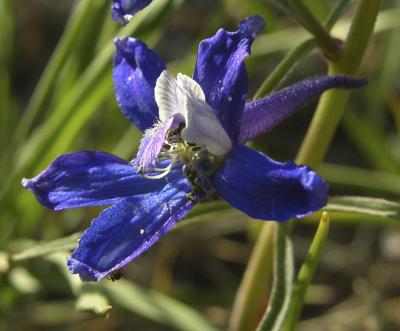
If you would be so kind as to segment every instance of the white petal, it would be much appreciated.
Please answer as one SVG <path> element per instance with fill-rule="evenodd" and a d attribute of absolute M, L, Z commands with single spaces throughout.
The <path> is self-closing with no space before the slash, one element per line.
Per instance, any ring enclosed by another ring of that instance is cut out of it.
<path fill-rule="evenodd" d="M 180 86 L 185 93 L 196 99 L 201 99 L 199 100 L 205 101 L 205 96 L 203 91 L 200 85 L 194 80 L 190 77 L 186 75 L 179 73 L 178 72 L 177 78 L 178 86 Z"/>
<path fill-rule="evenodd" d="M 191 95 L 187 94 L 185 99 L 186 101 L 186 126 L 182 131 L 182 138 L 189 143 L 194 143 L 200 145 L 206 145 L 209 152 L 215 155 L 224 155 L 228 153 L 232 146 L 230 139 L 213 111 L 205 101 L 195 98 Z"/>
<path fill-rule="evenodd" d="M 178 84 L 176 79 L 165 69 L 160 75 L 156 82 L 155 91 L 155 99 L 159 109 L 159 117 L 162 122 L 166 122 L 168 119 L 176 114 L 182 114 L 184 117 L 184 93 L 182 89 Z"/>
<path fill-rule="evenodd" d="M 186 123 L 186 127 L 182 130 L 182 138 L 190 143 L 206 146 L 210 153 L 217 155 L 224 155 L 228 153 L 231 148 L 231 142 L 229 137 L 221 125 L 218 119 L 213 111 L 205 101 L 205 95 L 200 85 L 190 77 L 179 73 L 176 80 L 169 72 L 165 70 L 161 74 L 156 83 L 155 90 L 155 97 L 159 110 L 159 119 L 164 123 L 173 116 L 180 114 L 184 119 Z"/>

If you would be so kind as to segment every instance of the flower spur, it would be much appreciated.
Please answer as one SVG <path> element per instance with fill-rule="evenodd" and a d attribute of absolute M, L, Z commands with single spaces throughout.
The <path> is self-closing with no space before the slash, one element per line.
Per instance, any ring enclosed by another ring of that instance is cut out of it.
<path fill-rule="evenodd" d="M 55 160 L 37 178 L 23 180 L 23 185 L 34 193 L 41 204 L 53 210 L 112 204 L 96 218 L 82 236 L 77 248 L 67 262 L 71 273 L 77 273 L 83 281 L 99 280 L 122 268 L 149 248 L 174 226 L 208 192 L 215 192 L 233 206 L 257 219 L 284 221 L 292 217 L 299 218 L 318 210 L 326 204 L 328 187 L 324 180 L 308 167 L 296 165 L 292 162 L 279 163 L 259 152 L 245 146 L 245 142 L 271 129 L 310 99 L 330 88 L 356 88 L 364 85 L 365 81 L 341 76 L 310 78 L 256 101 L 246 103 L 247 89 L 247 76 L 244 59 L 250 52 L 251 43 L 264 26 L 263 20 L 256 15 L 241 22 L 237 31 L 228 32 L 221 28 L 213 37 L 201 41 L 193 78 L 180 74 L 175 78 L 167 71 L 164 62 L 141 41 L 131 38 L 116 39 L 113 76 L 117 101 L 124 115 L 144 133 L 136 158 L 130 163 L 110 154 L 99 152 L 84 152 L 62 155 Z"/>

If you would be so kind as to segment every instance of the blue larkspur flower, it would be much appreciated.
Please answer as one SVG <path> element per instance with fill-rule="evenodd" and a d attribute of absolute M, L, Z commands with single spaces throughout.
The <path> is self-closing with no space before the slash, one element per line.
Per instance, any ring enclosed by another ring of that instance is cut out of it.
<path fill-rule="evenodd" d="M 280 163 L 244 145 L 246 141 L 268 131 L 310 99 L 331 88 L 355 88 L 364 85 L 366 81 L 344 77 L 315 77 L 300 82 L 257 101 L 246 102 L 248 84 L 244 58 L 249 55 L 252 42 L 264 25 L 263 19 L 257 16 L 241 21 L 238 31 L 228 32 L 221 28 L 212 38 L 201 41 L 193 78 L 179 73 L 175 79 L 167 70 L 164 62 L 141 41 L 131 38 L 116 39 L 113 76 L 117 101 L 124 115 L 144 133 L 136 158 L 130 163 L 110 154 L 99 152 L 82 152 L 60 156 L 35 178 L 23 181 L 23 185 L 34 193 L 41 204 L 53 210 L 112 204 L 100 214 L 82 236 L 77 248 L 67 262 L 71 272 L 76 273 L 85 281 L 98 280 L 120 269 L 148 249 L 175 225 L 207 192 L 215 192 L 234 207 L 257 219 L 284 221 L 292 217 L 299 218 L 318 210 L 326 204 L 328 187 L 324 180 L 308 167 L 296 165 L 292 162 Z"/>
<path fill-rule="evenodd" d="M 133 16 L 139 11 L 143 9 L 150 4 L 153 0 L 113 0 L 111 7 L 111 13 L 113 20 L 123 25 L 127 24 Z"/>

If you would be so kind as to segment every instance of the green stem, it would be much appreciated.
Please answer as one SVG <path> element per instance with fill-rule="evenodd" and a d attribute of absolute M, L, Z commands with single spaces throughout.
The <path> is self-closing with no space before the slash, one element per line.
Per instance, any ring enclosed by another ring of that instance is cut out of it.
<path fill-rule="evenodd" d="M 267 76 L 266 80 L 262 83 L 260 87 L 254 95 L 253 100 L 257 100 L 267 95 L 273 91 L 278 88 L 278 87 L 290 72 L 295 66 L 298 61 L 312 50 L 315 44 L 315 39 L 311 38 L 303 42 L 287 54 L 284 59 L 280 62 L 270 75 Z M 349 0 L 342 0 L 336 5 L 329 15 L 326 21 L 325 25 L 328 32 L 332 29 L 333 26 L 342 15 L 349 5 Z"/>
<path fill-rule="evenodd" d="M 289 310 L 285 318 L 285 323 L 282 331 L 293 331 L 299 318 L 302 309 L 306 291 L 310 284 L 326 242 L 329 230 L 329 216 L 327 212 L 323 212 L 318 228 L 304 262 L 300 270 L 293 290 L 292 299 L 290 303 Z"/>
<path fill-rule="evenodd" d="M 264 225 L 260 233 L 257 243 L 260 243 L 254 249 L 242 279 L 241 285 L 236 293 L 235 304 L 232 311 L 229 329 L 231 331 L 241 331 L 253 329 L 256 324 L 256 318 L 258 314 L 258 308 L 260 305 L 260 293 L 265 293 L 267 286 L 271 279 L 272 263 L 258 263 L 261 261 L 272 261 L 273 249 L 273 238 L 277 225 L 271 222 Z M 262 282 L 258 282 L 253 279 L 255 274 L 259 276 Z"/>
<path fill-rule="evenodd" d="M 303 42 L 286 55 L 286 56 L 273 71 L 262 84 L 255 94 L 252 100 L 256 100 L 261 98 L 272 92 L 279 84 L 289 73 L 299 59 L 312 50 L 315 43 L 315 39 L 310 39 Z"/>
<path fill-rule="evenodd" d="M 270 295 L 268 306 L 256 330 L 259 331 L 279 331 L 284 323 L 291 299 L 293 288 L 294 265 L 293 248 L 288 235 L 287 223 L 282 223 L 278 225 L 274 238 L 273 257 L 273 282 L 271 296 Z"/>
<path fill-rule="evenodd" d="M 318 166 L 323 159 L 326 153 L 338 125 L 343 115 L 350 91 L 344 90 L 332 89 L 324 94 L 321 98 L 314 116 L 296 159 L 297 163 L 306 164 L 313 167 Z M 329 75 L 355 75 L 359 68 L 361 61 L 366 49 L 370 35 L 372 34 L 374 25 L 382 0 L 360 0 L 357 6 L 349 33 L 346 42 L 345 42 L 340 60 L 329 65 Z"/>
<path fill-rule="evenodd" d="M 331 37 L 329 33 L 310 11 L 307 7 L 302 0 L 291 0 L 290 2 L 292 7 L 296 12 L 296 14 L 300 17 L 302 22 L 304 23 L 306 27 L 312 34 L 315 38 L 317 44 L 323 51 L 327 58 L 333 61 L 339 60 L 340 53 L 340 49 L 337 44 L 335 40 Z"/>
<path fill-rule="evenodd" d="M 327 91 L 321 99 L 305 139 L 300 150 L 296 162 L 312 166 L 318 166 L 324 157 L 341 118 L 349 95 L 349 91 L 338 90 L 333 90 Z M 382 0 L 359 0 L 348 36 L 338 61 L 330 64 L 329 73 L 332 74 L 353 75 L 357 72 L 363 56 L 377 16 Z M 253 288 L 266 288 L 266 280 L 271 276 L 259 272 L 261 268 L 272 270 L 265 265 L 273 263 L 270 259 L 266 259 L 260 252 L 267 252 L 271 246 L 270 242 L 258 240 L 256 244 L 245 273 L 247 280 L 242 282 L 239 289 L 233 311 L 234 315 L 243 313 L 250 314 L 250 309 L 239 311 L 235 309 L 238 301 L 254 294 L 253 298 L 246 300 L 255 303 L 259 301 L 264 292 L 253 293 Z M 240 321 L 247 320 L 247 324 L 235 325 L 231 323 L 231 330 L 239 331 L 247 331 L 251 329 L 252 321 L 248 321 L 246 316 L 234 316 L 235 321 Z M 256 304 L 250 308 L 256 310 Z M 267 222 L 264 227 L 270 226 Z M 262 229 L 263 232 L 267 230 Z"/>

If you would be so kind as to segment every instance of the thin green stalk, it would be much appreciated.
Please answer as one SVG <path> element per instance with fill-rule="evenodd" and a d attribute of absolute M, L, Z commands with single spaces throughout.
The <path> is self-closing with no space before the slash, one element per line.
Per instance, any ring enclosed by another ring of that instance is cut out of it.
<path fill-rule="evenodd" d="M 302 57 L 311 51 L 315 43 L 314 39 L 310 39 L 303 42 L 286 55 L 285 57 L 274 70 L 267 78 L 262 84 L 255 94 L 253 100 L 259 99 L 267 95 L 273 91 L 284 78 L 288 75 L 290 71 L 299 60 Z"/>
<path fill-rule="evenodd" d="M 316 39 L 312 38 L 304 41 L 299 45 L 287 54 L 285 57 L 277 66 L 261 85 L 255 94 L 253 100 L 259 99 L 267 95 L 276 89 L 295 66 L 298 61 L 312 50 L 315 44 L 315 40 Z M 329 32 L 337 21 L 343 14 L 348 7 L 350 2 L 347 0 L 342 0 L 337 4 L 331 12 L 326 20 L 325 26 L 327 31 Z"/>
<path fill-rule="evenodd" d="M 286 317 L 291 299 L 293 287 L 294 264 L 293 249 L 288 233 L 287 224 L 282 223 L 279 224 L 274 237 L 274 250 L 273 259 L 274 263 L 273 272 L 273 283 L 271 295 L 267 309 L 256 330 L 259 331 L 277 331 L 281 330 L 282 325 Z"/>
<path fill-rule="evenodd" d="M 335 40 L 331 37 L 329 33 L 323 26 L 315 17 L 309 10 L 302 0 L 291 0 L 290 2 L 292 7 L 300 18 L 307 28 L 315 38 L 317 45 L 321 48 L 328 59 L 335 61 L 339 58 L 340 53 L 340 49 L 337 44 Z"/>
<path fill-rule="evenodd" d="M 314 116 L 296 159 L 298 163 L 306 164 L 315 168 L 323 160 L 338 125 L 342 117 L 350 92 L 347 90 L 332 89 L 324 94 L 321 98 Z M 366 49 L 369 38 L 372 33 L 375 22 L 382 0 L 360 0 L 357 6 L 349 33 L 343 48 L 342 57 L 335 63 L 329 63 L 329 75 L 347 75 L 351 76 L 356 74 L 359 68 L 361 61 Z"/>
<path fill-rule="evenodd" d="M 331 90 L 324 95 L 321 99 L 305 139 L 299 152 L 295 162 L 315 167 L 319 165 L 325 155 L 341 118 L 349 95 L 349 91 L 337 90 Z M 382 0 L 359 0 L 356 9 L 348 36 L 338 61 L 330 64 L 329 74 L 336 74 L 353 75 L 357 72 L 366 48 L 369 38 L 372 33 L 375 22 Z M 266 275 L 259 273 L 260 265 L 272 264 L 271 260 L 261 259 L 262 255 L 258 253 L 257 255 L 253 254 L 245 272 L 246 277 L 251 278 L 251 281 L 243 282 L 240 286 L 236 301 L 243 299 L 239 295 L 245 298 L 250 294 L 250 290 L 257 287 L 253 282 L 264 285 Z M 254 252 L 261 252 L 269 249 L 270 243 L 260 240 L 255 245 Z M 231 328 L 231 330 L 249 331 L 249 327 L 240 327 Z M 235 316 L 235 320 L 246 320 L 247 316 Z M 256 292 L 256 298 L 251 299 L 256 303 L 262 294 Z M 242 309 L 242 313 L 247 314 L 251 314 L 250 309 Z M 238 313 L 234 308 L 233 313 Z M 252 325 L 250 320 L 247 325 Z M 253 305 L 251 309 L 255 309 Z"/>
<path fill-rule="evenodd" d="M 285 319 L 285 323 L 282 330 L 285 331 L 293 331 L 299 318 L 303 305 L 306 292 L 310 284 L 326 242 L 329 230 L 329 216 L 327 212 L 323 212 L 318 228 L 304 262 L 300 270 L 293 290 L 292 299 Z"/>
<path fill-rule="evenodd" d="M 258 308 L 260 305 L 260 293 L 265 293 L 265 289 L 271 278 L 272 264 L 264 263 L 259 263 L 259 261 L 272 261 L 272 256 L 273 236 L 275 231 L 276 233 L 277 223 L 269 222 L 264 225 L 261 231 L 258 239 L 259 245 L 255 247 L 242 279 L 241 285 L 236 293 L 235 304 L 232 311 L 229 329 L 231 331 L 239 331 L 250 330 L 254 328 L 256 322 L 256 318 L 258 314 Z M 256 273 L 262 280 L 262 282 L 255 282 L 253 278 Z"/>

